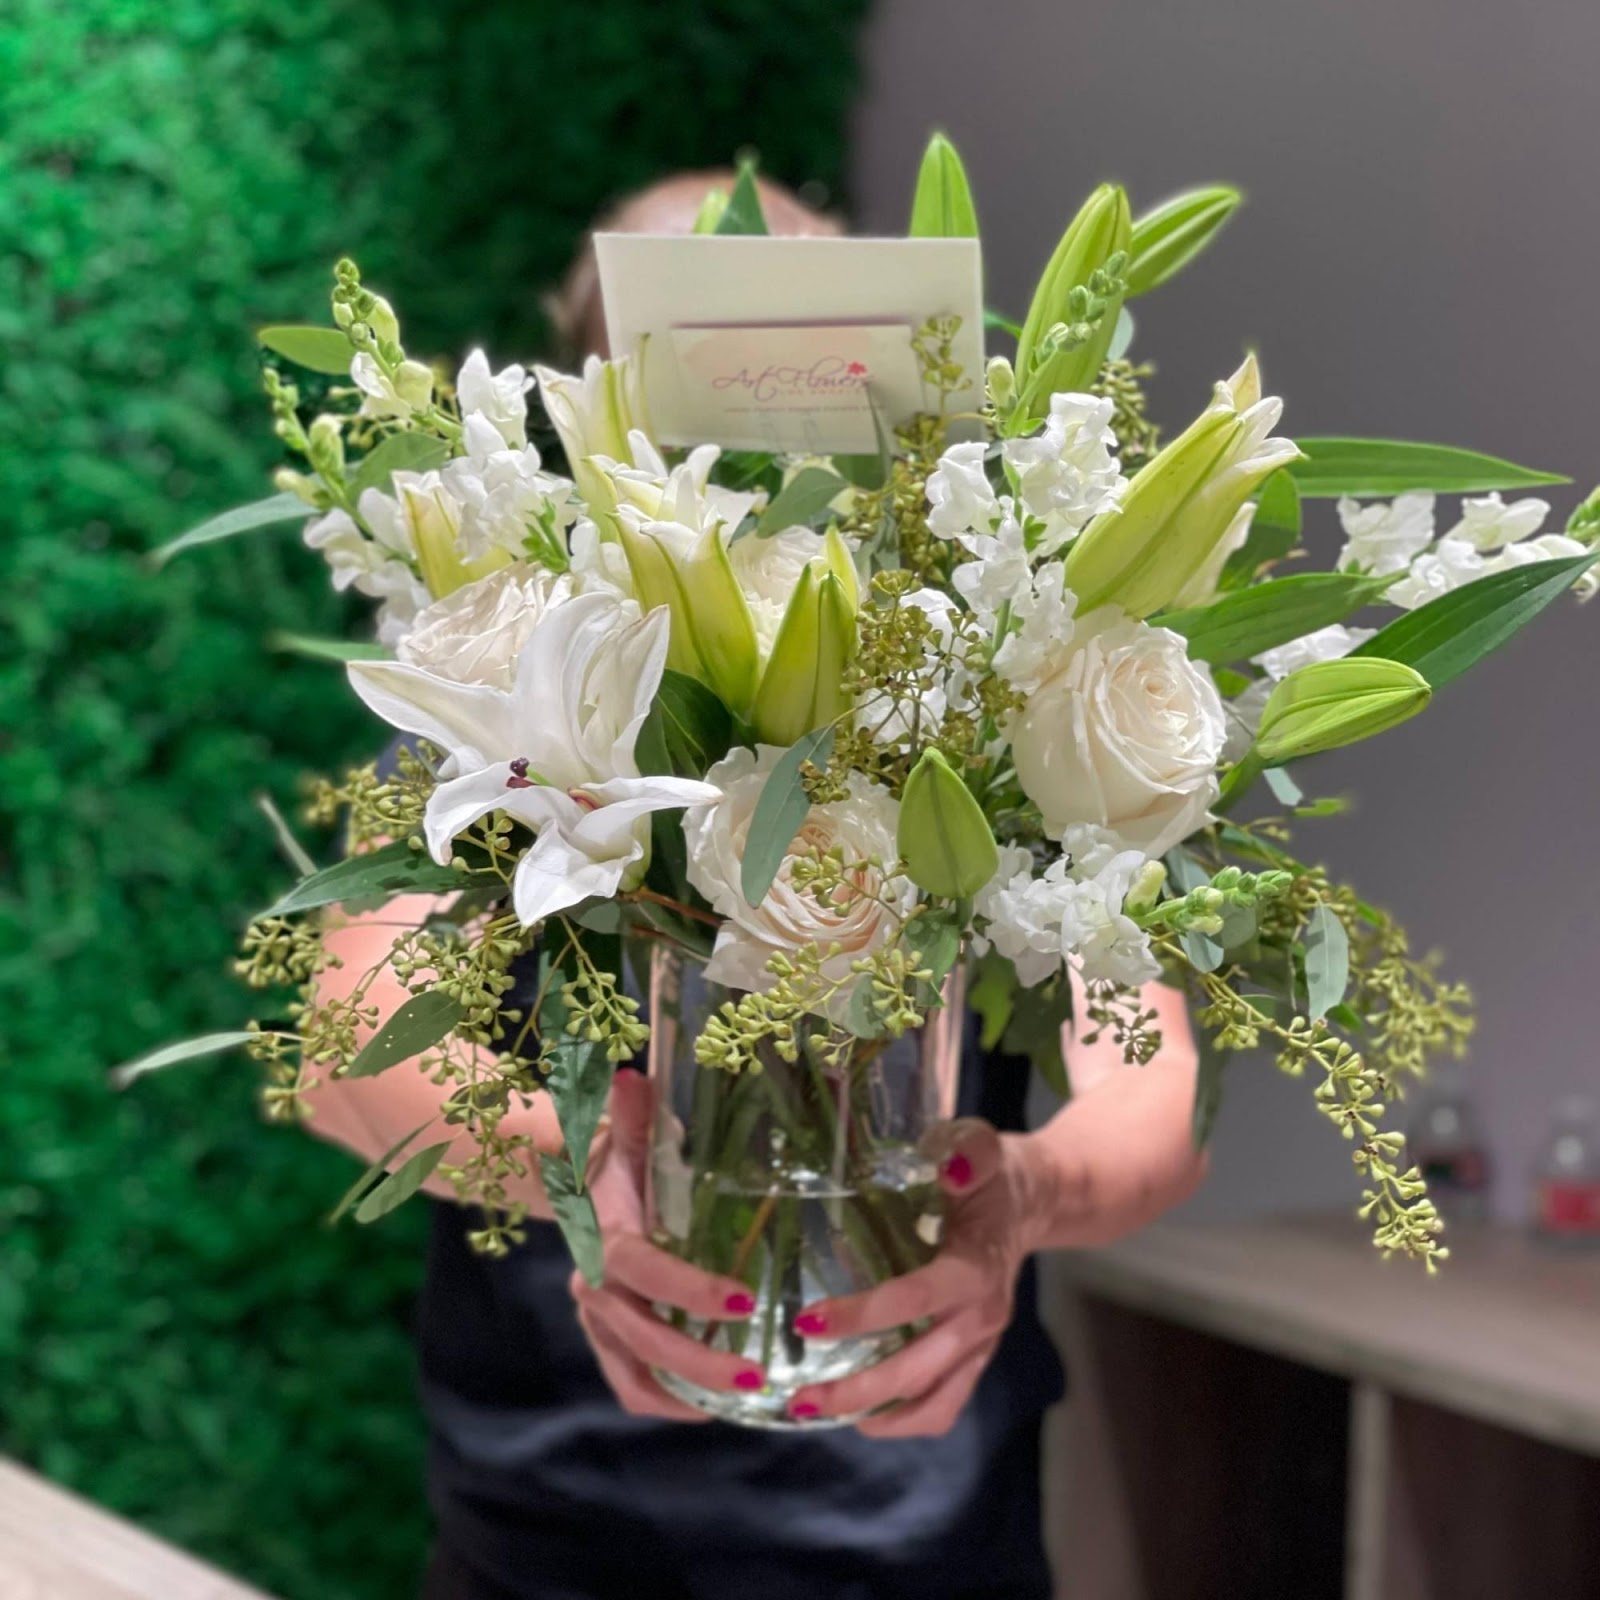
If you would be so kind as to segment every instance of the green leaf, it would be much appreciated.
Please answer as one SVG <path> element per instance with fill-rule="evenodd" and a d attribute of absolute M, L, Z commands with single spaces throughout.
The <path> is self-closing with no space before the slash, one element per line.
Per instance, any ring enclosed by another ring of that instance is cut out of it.
<path fill-rule="evenodd" d="M 761 206 L 759 192 L 756 181 L 756 164 L 746 159 L 740 163 L 737 177 L 728 198 L 728 203 L 717 223 L 715 231 L 716 235 L 767 235 L 769 231 Z"/>
<path fill-rule="evenodd" d="M 811 804 L 802 782 L 802 769 L 807 763 L 823 767 L 830 756 L 835 734 L 831 725 L 806 734 L 780 757 L 762 790 L 749 825 L 741 874 L 741 887 L 747 903 L 757 907 L 765 898 L 792 842 L 805 821 Z"/>
<path fill-rule="evenodd" d="M 1198 1066 L 1192 1120 L 1192 1136 L 1195 1149 L 1204 1149 L 1209 1142 L 1221 1104 L 1223 1073 L 1233 1054 L 1218 1048 L 1212 1035 L 1202 1030 L 1198 1042 Z"/>
<path fill-rule="evenodd" d="M 1305 972 L 1308 995 L 1308 1014 L 1312 1021 L 1320 1019 L 1343 1000 L 1349 976 L 1349 947 L 1347 933 L 1341 921 L 1326 902 L 1319 901 L 1311 914 L 1303 941 L 1305 954 Z"/>
<path fill-rule="evenodd" d="M 578 1186 L 575 1171 L 570 1161 L 564 1157 L 540 1153 L 540 1168 L 542 1181 L 554 1215 L 575 1265 L 589 1284 L 598 1287 L 603 1280 L 603 1250 L 597 1217 L 590 1195 Z"/>
<path fill-rule="evenodd" d="M 257 337 L 262 346 L 311 371 L 334 376 L 348 376 L 355 352 L 348 337 L 339 330 L 306 325 L 275 325 L 261 328 Z"/>
<path fill-rule="evenodd" d="M 942 132 L 935 132 L 930 140 L 921 163 L 907 234 L 912 237 L 977 238 L 979 231 L 975 210 L 966 173 L 955 147 Z"/>
<path fill-rule="evenodd" d="M 118 1065 L 110 1072 L 110 1082 L 114 1088 L 123 1089 L 138 1078 L 171 1065 L 220 1053 L 241 1046 L 258 1036 L 249 1031 L 228 1031 L 208 1034 L 162 1046 Z"/>
<path fill-rule="evenodd" d="M 1567 483 L 1567 477 L 1525 468 L 1497 458 L 1450 446 L 1414 442 L 1328 437 L 1296 440 L 1303 456 L 1288 467 L 1302 496 L 1387 496 L 1410 490 L 1469 493 Z"/>
<path fill-rule="evenodd" d="M 716 694 L 694 677 L 667 668 L 639 735 L 635 753 L 643 776 L 674 776 L 699 778 L 729 751 L 733 733 L 733 716 Z"/>
<path fill-rule="evenodd" d="M 1019 987 L 1015 972 L 1010 962 L 992 950 L 975 963 L 973 979 L 969 986 L 968 1004 L 980 1019 L 980 1047 L 986 1051 L 993 1050 L 1003 1036 L 1012 1014 L 1014 999 Z"/>
<path fill-rule="evenodd" d="M 355 1219 L 358 1223 L 369 1224 L 392 1212 L 417 1192 L 432 1174 L 450 1148 L 450 1141 L 444 1141 L 415 1153 L 397 1170 L 389 1174 L 364 1196 L 355 1209 Z"/>
<path fill-rule="evenodd" d="M 1242 202 L 1242 193 L 1230 186 L 1216 185 L 1174 195 L 1134 222 L 1129 245 L 1129 263 L 1126 273 L 1128 298 L 1144 294 L 1168 280 L 1207 246 Z"/>
<path fill-rule="evenodd" d="M 1353 657 L 1376 656 L 1410 665 L 1436 690 L 1454 679 L 1502 645 L 1566 591 L 1600 558 L 1600 550 L 1578 556 L 1531 563 L 1472 581 L 1397 618 L 1351 653 Z"/>
<path fill-rule="evenodd" d="M 367 1167 L 346 1192 L 326 1220 L 329 1226 L 337 1224 L 350 1209 L 387 1170 L 391 1162 L 413 1143 L 418 1136 L 432 1126 L 432 1122 L 421 1125 L 413 1130 Z"/>
<path fill-rule="evenodd" d="M 1012 1013 L 1002 1037 L 1002 1050 L 1008 1054 L 1027 1057 L 1050 1089 L 1061 1099 L 1070 1099 L 1072 1093 L 1061 1045 L 1062 1028 L 1073 1015 L 1071 982 L 1067 974 L 1062 972 L 1038 985 L 1018 988 L 1015 992 Z"/>
<path fill-rule="evenodd" d="M 1119 309 L 1111 340 L 1106 352 L 1106 360 L 1117 361 L 1124 357 L 1131 345 L 1136 332 L 1135 318 L 1124 304 Z"/>
<path fill-rule="evenodd" d="M 552 1063 L 546 1080 L 578 1187 L 582 1189 L 592 1143 L 612 1085 L 616 1068 L 607 1053 L 605 1044 L 563 1036 L 552 1049 Z"/>
<path fill-rule="evenodd" d="M 401 1062 L 412 1058 L 447 1036 L 461 1020 L 463 1012 L 458 1002 L 437 988 L 414 995 L 399 1006 L 386 1022 L 366 1043 L 352 1060 L 344 1075 L 351 1078 L 374 1076 Z"/>
<path fill-rule="evenodd" d="M 1190 658 L 1217 664 L 1246 659 L 1340 621 L 1378 598 L 1393 580 L 1352 574 L 1303 573 L 1252 585 L 1226 594 L 1206 606 L 1167 613 L 1157 618 L 1158 624 L 1185 637 Z"/>
<path fill-rule="evenodd" d="M 1007 333 L 1014 339 L 1019 338 L 1022 330 L 1022 325 L 993 308 L 986 308 L 983 315 L 983 322 L 986 329 Z"/>
<path fill-rule="evenodd" d="M 294 521 L 303 522 L 314 514 L 314 509 L 296 495 L 283 493 L 222 513 L 191 529 L 177 538 L 151 551 L 146 559 L 155 567 L 161 567 L 182 551 L 225 539 L 256 528 Z"/>
<path fill-rule="evenodd" d="M 381 896 L 388 898 L 407 893 L 437 894 L 473 886 L 471 875 L 433 862 L 424 851 L 412 849 L 407 841 L 399 840 L 371 851 L 348 857 L 305 877 L 261 915 L 286 915 L 332 904 Z"/>
<path fill-rule="evenodd" d="M 266 643 L 271 650 L 307 658 L 341 663 L 357 660 L 390 659 L 390 652 L 378 643 L 313 637 L 280 631 L 267 635 Z"/>
<path fill-rule="evenodd" d="M 1253 524 L 1243 545 L 1226 559 L 1218 581 L 1218 593 L 1225 593 L 1244 588 L 1253 581 L 1264 566 L 1269 566 L 1286 556 L 1298 544 L 1298 535 L 1286 528 Z"/>
<path fill-rule="evenodd" d="M 918 965 L 931 971 L 929 986 L 936 996 L 961 953 L 961 928 L 950 918 L 925 912 L 907 923 L 902 936 L 904 945 L 918 958 Z"/>
<path fill-rule="evenodd" d="M 770 536 L 793 526 L 807 524 L 824 511 L 835 497 L 851 485 L 839 474 L 824 468 L 809 466 L 800 470 L 770 502 L 755 524 L 754 533 L 759 537 Z"/>
<path fill-rule="evenodd" d="M 1299 492 L 1293 474 L 1281 468 L 1266 479 L 1257 497 L 1256 508 L 1252 521 L 1252 529 L 1258 527 L 1285 530 L 1298 537 L 1302 528 L 1302 515 Z"/>
<path fill-rule="evenodd" d="M 441 466 L 449 456 L 449 446 L 444 440 L 425 432 L 406 430 L 389 433 L 359 462 L 348 486 L 351 500 L 358 500 L 361 493 L 368 489 L 388 490 L 395 471 L 426 472 Z"/>

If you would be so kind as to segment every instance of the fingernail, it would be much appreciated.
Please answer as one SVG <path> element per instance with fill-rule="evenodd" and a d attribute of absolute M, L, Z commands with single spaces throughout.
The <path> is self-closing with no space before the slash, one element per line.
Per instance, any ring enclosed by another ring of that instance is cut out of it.
<path fill-rule="evenodd" d="M 733 1381 L 736 1388 L 746 1391 L 757 1391 L 765 1386 L 765 1376 L 760 1370 L 748 1369 L 736 1374 Z"/>
<path fill-rule="evenodd" d="M 792 1403 L 789 1409 L 791 1417 L 802 1420 L 814 1418 L 820 1415 L 820 1407 L 812 1401 L 799 1400 Z"/>
<path fill-rule="evenodd" d="M 734 1315 L 745 1316 L 754 1312 L 756 1305 L 754 1297 L 748 1293 L 737 1292 L 727 1296 L 723 1306 L 726 1312 Z"/>
<path fill-rule="evenodd" d="M 828 1324 L 825 1315 L 816 1312 L 804 1311 L 794 1317 L 794 1327 L 802 1336 L 813 1337 L 826 1333 Z"/>
<path fill-rule="evenodd" d="M 972 1181 L 973 1171 L 971 1160 L 964 1153 L 958 1152 L 949 1157 L 942 1168 L 942 1174 L 946 1182 L 951 1186 L 958 1189 L 964 1188 Z"/>

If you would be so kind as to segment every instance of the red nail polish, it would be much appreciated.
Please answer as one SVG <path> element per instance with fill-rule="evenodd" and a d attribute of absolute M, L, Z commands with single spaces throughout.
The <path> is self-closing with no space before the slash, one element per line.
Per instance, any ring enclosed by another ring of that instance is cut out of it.
<path fill-rule="evenodd" d="M 764 1387 L 765 1381 L 764 1375 L 759 1370 L 747 1369 L 736 1374 L 733 1381 L 736 1388 L 746 1391 L 756 1391 Z"/>
<path fill-rule="evenodd" d="M 731 1315 L 746 1316 L 754 1312 L 756 1305 L 754 1297 L 747 1293 L 739 1292 L 728 1295 L 724 1303 L 724 1310 Z"/>
<path fill-rule="evenodd" d="M 826 1333 L 828 1324 L 825 1316 L 818 1312 L 804 1311 L 795 1316 L 794 1321 L 795 1330 L 805 1337 L 815 1337 Z"/>
<path fill-rule="evenodd" d="M 948 1158 L 943 1167 L 943 1177 L 953 1187 L 959 1189 L 964 1188 L 972 1181 L 973 1169 L 970 1159 L 963 1153 L 957 1152 Z"/>
<path fill-rule="evenodd" d="M 801 1400 L 793 1402 L 790 1407 L 790 1416 L 798 1420 L 806 1420 L 820 1416 L 820 1407 L 813 1402 Z"/>

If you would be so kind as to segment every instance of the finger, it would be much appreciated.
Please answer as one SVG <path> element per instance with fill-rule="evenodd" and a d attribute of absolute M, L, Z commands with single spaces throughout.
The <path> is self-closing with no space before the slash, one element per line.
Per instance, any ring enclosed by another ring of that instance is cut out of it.
<path fill-rule="evenodd" d="M 607 1103 L 610 1119 L 602 1158 L 591 1161 L 593 1198 L 603 1229 L 639 1233 L 644 1229 L 643 1203 L 644 1175 L 649 1143 L 649 1125 L 653 1098 L 650 1084 L 639 1073 L 627 1069 L 616 1072 Z"/>
<path fill-rule="evenodd" d="M 654 1246 L 638 1233 L 620 1233 L 606 1237 L 604 1267 L 607 1281 L 630 1290 L 648 1301 L 662 1302 L 709 1321 L 748 1317 L 757 1308 L 755 1299 L 741 1280 L 707 1273 Z"/>
<path fill-rule="evenodd" d="M 993 1355 L 996 1342 L 991 1340 L 952 1369 L 943 1380 L 922 1396 L 863 1419 L 857 1425 L 858 1431 L 868 1436 L 881 1438 L 944 1435 L 953 1427 L 968 1403 L 975 1387 Z"/>
<path fill-rule="evenodd" d="M 580 1312 L 579 1321 L 593 1349 L 602 1374 L 625 1411 L 635 1415 L 645 1415 L 690 1422 L 710 1421 L 707 1415 L 667 1391 L 650 1370 L 601 1326 Z"/>
<path fill-rule="evenodd" d="M 795 1327 L 804 1337 L 835 1339 L 888 1330 L 934 1318 L 990 1296 L 996 1287 L 987 1266 L 975 1257 L 947 1252 L 920 1268 L 886 1280 L 856 1295 L 816 1302 L 804 1308 L 795 1319 Z"/>
<path fill-rule="evenodd" d="M 989 1123 L 975 1118 L 964 1118 L 941 1124 L 931 1131 L 922 1144 L 923 1152 L 938 1163 L 940 1183 L 947 1193 L 958 1198 L 975 1193 L 991 1180 L 999 1170 L 1002 1162 L 1002 1149 L 999 1135 Z"/>
<path fill-rule="evenodd" d="M 700 1386 L 721 1391 L 755 1392 L 765 1386 L 765 1375 L 755 1363 L 731 1353 L 711 1349 L 666 1324 L 627 1295 L 607 1290 L 592 1290 L 585 1287 L 577 1296 L 587 1314 L 645 1365 L 659 1367 Z"/>
<path fill-rule="evenodd" d="M 790 1410 L 809 1416 L 853 1416 L 899 1400 L 920 1397 L 992 1338 L 975 1309 L 938 1324 L 883 1361 L 849 1377 L 830 1383 L 806 1386 L 795 1393 Z"/>

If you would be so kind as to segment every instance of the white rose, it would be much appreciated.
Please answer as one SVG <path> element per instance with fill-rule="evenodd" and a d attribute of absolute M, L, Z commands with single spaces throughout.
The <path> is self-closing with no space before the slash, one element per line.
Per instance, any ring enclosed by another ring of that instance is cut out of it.
<path fill-rule="evenodd" d="M 480 414 L 492 424 L 508 448 L 521 449 L 526 443 L 525 425 L 527 410 L 526 393 L 533 381 L 522 365 L 511 365 L 498 374 L 493 374 L 483 350 L 472 351 L 459 370 L 456 387 L 461 415 Z"/>
<path fill-rule="evenodd" d="M 1226 733 L 1223 705 L 1210 677 L 1187 658 L 1182 637 L 1103 609 L 1079 621 L 1073 647 L 1060 668 L 1029 698 L 1010 735 L 1020 786 L 1039 807 L 1049 832 L 1059 834 L 1074 823 L 1091 823 L 1110 829 L 1125 843 L 1157 857 L 1199 827 L 1217 792 L 1216 771 Z"/>
<path fill-rule="evenodd" d="M 409 633 L 399 643 L 395 655 L 401 661 L 457 683 L 479 683 L 508 691 L 513 686 L 517 659 L 535 627 L 548 610 L 571 596 L 571 579 L 520 566 L 506 567 L 429 605 L 417 615 Z"/>
<path fill-rule="evenodd" d="M 853 894 L 841 904 L 824 909 L 810 893 L 797 890 L 790 879 L 795 854 L 840 845 L 847 860 L 895 861 L 899 803 L 884 789 L 855 774 L 847 800 L 812 807 L 762 904 L 750 907 L 741 888 L 742 863 L 752 815 L 772 769 L 785 751 L 763 744 L 755 750 L 739 747 L 709 770 L 705 780 L 722 791 L 719 801 L 691 808 L 684 817 L 689 880 L 725 919 L 705 974 L 712 981 L 737 990 L 766 990 L 773 981 L 765 966 L 770 956 L 814 943 L 842 948 L 821 969 L 828 978 L 845 978 L 854 961 L 888 943 L 917 900 L 915 889 L 907 880 L 864 868 L 861 887 L 871 894 Z"/>

